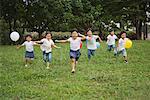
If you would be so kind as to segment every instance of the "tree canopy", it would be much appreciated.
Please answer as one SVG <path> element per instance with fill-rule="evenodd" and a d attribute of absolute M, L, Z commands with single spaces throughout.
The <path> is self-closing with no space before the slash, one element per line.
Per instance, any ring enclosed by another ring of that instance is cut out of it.
<path fill-rule="evenodd" d="M 1 20 L 5 20 L 3 21 L 8 24 L 9 33 L 15 30 L 21 30 L 23 34 L 25 30 L 32 31 L 36 31 L 40 33 L 41 33 L 46 30 L 55 31 L 69 31 L 74 28 L 76 28 L 81 31 L 83 31 L 87 29 L 87 28 L 91 28 L 94 30 L 106 30 L 108 29 L 104 26 L 107 25 L 117 29 L 116 25 L 109 24 L 113 21 L 121 24 L 121 28 L 123 29 L 125 24 L 126 25 L 128 26 L 128 22 L 129 24 L 130 22 L 132 27 L 136 27 L 137 38 L 140 39 L 141 37 L 141 33 L 142 23 L 150 22 L 148 17 L 147 14 L 150 10 L 150 4 L 149 0 L 1 0 L 0 2 L 1 6 L 0 11 L 1 11 L 0 18 Z"/>

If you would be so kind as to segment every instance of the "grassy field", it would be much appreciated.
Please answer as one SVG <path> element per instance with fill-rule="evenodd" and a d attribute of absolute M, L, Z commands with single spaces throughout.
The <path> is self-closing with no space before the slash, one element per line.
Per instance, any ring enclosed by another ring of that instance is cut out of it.
<path fill-rule="evenodd" d="M 62 49 L 53 49 L 53 59 L 51 69 L 47 70 L 43 62 L 42 57 L 42 53 L 39 47 L 35 47 L 35 59 L 32 65 L 28 67 L 24 67 L 23 62 L 24 52 L 24 48 L 16 50 L 15 46 L 0 46 L 0 100 L 32 100 L 30 99 L 39 100 L 117 100 L 150 100 L 150 41 L 134 41 L 132 48 L 127 50 L 128 54 L 129 63 L 125 64 L 123 61 L 122 56 L 115 58 L 112 52 L 110 53 L 106 51 L 106 42 L 102 43 L 100 48 L 96 51 L 96 54 L 89 63 L 87 57 L 87 51 L 84 43 L 81 53 L 82 54 L 77 67 L 77 71 L 75 74 L 71 74 L 71 70 L 69 60 L 69 44 L 56 44 L 62 47 Z"/>

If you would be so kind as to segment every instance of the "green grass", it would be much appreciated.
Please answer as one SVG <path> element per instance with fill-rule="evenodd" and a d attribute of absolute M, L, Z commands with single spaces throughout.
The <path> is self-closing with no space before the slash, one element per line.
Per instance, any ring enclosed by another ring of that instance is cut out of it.
<path fill-rule="evenodd" d="M 0 100 L 8 100 L 17 99 L 28 100 L 32 99 L 39 100 L 71 100 L 112 100 L 116 99 L 121 100 L 150 100 L 150 41 L 134 41 L 132 48 L 127 50 L 128 54 L 129 63 L 127 64 L 124 63 L 121 55 L 117 58 L 114 57 L 112 52 L 110 53 L 106 51 L 106 42 L 102 43 L 100 48 L 96 51 L 96 54 L 89 63 L 86 55 L 87 51 L 84 43 L 83 47 L 81 51 L 82 54 L 77 67 L 77 71 L 75 74 L 71 74 L 71 69 L 69 61 L 69 44 L 56 44 L 62 47 L 61 51 L 58 49 L 53 49 L 53 59 L 51 69 L 47 70 L 42 60 L 42 53 L 39 47 L 35 47 L 35 59 L 32 65 L 26 68 L 23 64 L 24 50 L 23 48 L 18 50 L 16 50 L 15 46 L 0 46 Z"/>

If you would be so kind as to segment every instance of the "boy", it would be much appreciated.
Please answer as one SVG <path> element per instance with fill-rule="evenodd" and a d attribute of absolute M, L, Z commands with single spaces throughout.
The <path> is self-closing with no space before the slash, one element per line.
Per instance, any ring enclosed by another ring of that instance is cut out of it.
<path fill-rule="evenodd" d="M 92 55 L 93 57 L 96 49 L 97 49 L 96 40 L 97 39 L 99 39 L 100 42 L 102 42 L 101 38 L 97 35 L 93 35 L 91 30 L 89 30 L 91 29 L 87 30 L 86 34 L 88 35 L 86 38 L 87 47 L 88 51 L 88 59 L 90 60 Z"/>
<path fill-rule="evenodd" d="M 114 52 L 114 55 L 118 54 L 117 53 L 116 47 L 115 43 L 118 38 L 117 37 L 114 33 L 115 32 L 111 30 L 109 35 L 107 37 L 108 51 L 111 51 L 113 48 Z"/>
<path fill-rule="evenodd" d="M 81 54 L 80 52 L 80 48 L 81 40 L 84 40 L 85 38 L 85 36 L 77 33 L 77 31 L 73 31 L 72 33 L 71 31 L 71 37 L 69 39 L 65 40 L 56 40 L 56 42 L 60 42 L 65 43 L 66 42 L 70 42 L 70 57 L 71 61 L 72 71 L 70 72 L 74 73 L 75 71 L 75 67 L 76 69 L 77 62 Z M 82 37 L 78 37 L 78 35 L 80 36 Z"/>
<path fill-rule="evenodd" d="M 27 40 L 21 45 L 16 48 L 18 49 L 24 46 L 25 46 L 26 49 L 25 54 L 25 67 L 27 67 L 29 62 L 30 64 L 32 60 L 33 62 L 34 58 L 34 50 L 33 46 L 37 44 L 36 43 L 32 41 L 32 37 L 30 34 L 26 35 L 25 39 Z"/>
<path fill-rule="evenodd" d="M 126 38 L 126 32 L 124 31 L 123 30 L 120 34 L 121 38 L 119 39 L 118 46 L 118 54 L 122 53 L 121 54 L 123 55 L 125 63 L 128 63 L 127 58 L 127 53 L 125 47 L 126 40 L 128 40 L 128 38 Z"/>

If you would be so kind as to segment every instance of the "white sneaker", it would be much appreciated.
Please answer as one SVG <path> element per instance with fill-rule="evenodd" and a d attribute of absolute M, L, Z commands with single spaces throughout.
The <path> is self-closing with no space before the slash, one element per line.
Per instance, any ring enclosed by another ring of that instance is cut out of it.
<path fill-rule="evenodd" d="M 25 66 L 26 67 L 28 67 L 27 63 Z"/>
<path fill-rule="evenodd" d="M 46 67 L 46 69 L 50 69 L 50 67 Z"/>

